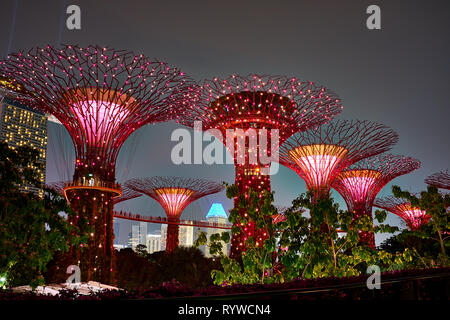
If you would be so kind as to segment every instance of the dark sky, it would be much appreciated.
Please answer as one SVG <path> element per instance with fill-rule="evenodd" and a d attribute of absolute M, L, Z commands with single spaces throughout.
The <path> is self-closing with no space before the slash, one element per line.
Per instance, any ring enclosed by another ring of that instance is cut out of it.
<path fill-rule="evenodd" d="M 400 134 L 400 141 L 391 152 L 415 157 L 422 161 L 422 168 L 411 174 L 398 178 L 394 182 L 414 192 L 426 188 L 423 180 L 427 175 L 448 168 L 450 155 L 448 122 L 450 118 L 448 95 L 450 91 L 450 1 L 374 1 L 341 0 L 315 1 L 199 1 L 31 1 L 2 0 L 0 15 L 0 55 L 5 56 L 8 52 L 40 45 L 61 43 L 85 45 L 92 44 L 132 50 L 167 62 L 182 69 L 196 80 L 238 74 L 256 73 L 292 76 L 321 83 L 337 93 L 343 100 L 342 118 L 378 121 L 390 126 Z M 211 166 L 175 166 L 170 163 L 170 151 L 174 143 L 170 142 L 170 134 L 178 125 L 171 122 L 142 128 L 134 139 L 136 150 L 129 164 L 130 152 L 121 152 L 118 167 L 118 180 L 135 177 L 162 174 L 200 177 L 231 182 L 235 173 L 231 165 Z M 293 172 L 283 167 L 271 180 L 277 203 L 286 205 L 301 192 L 305 191 L 305 183 Z M 65 28 L 65 7 L 69 4 L 79 4 L 82 14 L 81 31 L 70 31 Z M 369 4 L 379 4 L 382 14 L 382 30 L 370 31 L 365 27 L 366 9 Z M 156 216 L 163 211 L 149 199 L 140 199 L 120 207 L 131 210 L 147 210 Z M 55 167 L 57 155 L 49 151 L 48 182 L 63 178 Z M 204 211 L 212 201 L 222 201 L 227 209 L 232 205 L 222 194 L 204 200 Z M 400 219 L 391 215 L 389 222 L 398 226 Z M 389 194 L 390 183 L 380 194 Z M 127 141 L 126 150 L 131 150 L 131 143 Z M 377 237 L 377 243 L 385 237 Z"/>

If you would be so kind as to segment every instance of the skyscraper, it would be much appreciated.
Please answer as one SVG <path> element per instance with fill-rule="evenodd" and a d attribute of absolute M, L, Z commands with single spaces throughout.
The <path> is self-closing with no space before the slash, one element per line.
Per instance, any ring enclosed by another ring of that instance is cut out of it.
<path fill-rule="evenodd" d="M 145 222 L 140 222 L 137 224 L 133 224 L 131 227 L 131 232 L 129 235 L 128 244 L 131 248 L 135 249 L 137 245 L 141 244 L 142 245 L 147 245 L 147 223 Z"/>
<path fill-rule="evenodd" d="M 6 93 L 2 102 L 0 97 L 0 139 L 6 142 L 10 147 L 14 149 L 20 146 L 29 146 L 35 148 L 39 151 L 39 162 L 43 165 L 42 169 L 37 169 L 39 176 L 39 180 L 43 185 L 45 182 L 45 177 L 47 134 L 47 119 L 46 115 L 16 102 Z M 41 197 L 43 196 L 43 190 L 32 186 L 22 186 L 23 191 L 30 191 L 35 193 Z M 0 92 L 2 96 L 4 93 Z"/>
<path fill-rule="evenodd" d="M 189 247 L 193 246 L 194 238 L 194 227 L 192 226 L 180 226 L 179 231 L 179 246 L 188 247 Z"/>
<path fill-rule="evenodd" d="M 206 217 L 207 222 L 212 223 L 226 224 L 228 220 L 227 215 L 221 203 L 213 203 Z M 208 241 L 209 243 L 209 239 L 212 234 L 219 233 L 223 232 L 224 230 L 212 228 L 207 228 L 206 232 Z M 228 244 L 222 242 L 222 251 L 225 256 L 228 252 Z M 208 246 L 205 246 L 205 252 L 204 252 L 206 257 L 213 257 L 209 252 Z"/>
<path fill-rule="evenodd" d="M 147 252 L 151 254 L 152 253 L 156 252 L 161 251 L 161 234 L 148 234 L 147 237 Z"/>
<path fill-rule="evenodd" d="M 117 220 L 118 219 L 114 219 L 113 221 L 114 227 L 114 244 L 119 244 L 120 224 Z"/>

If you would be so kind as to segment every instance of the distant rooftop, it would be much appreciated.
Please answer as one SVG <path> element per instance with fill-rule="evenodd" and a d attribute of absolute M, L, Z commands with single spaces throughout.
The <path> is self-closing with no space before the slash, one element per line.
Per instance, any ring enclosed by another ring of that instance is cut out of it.
<path fill-rule="evenodd" d="M 213 203 L 206 217 L 206 218 L 210 218 L 217 217 L 227 218 L 227 215 L 221 203 Z"/>

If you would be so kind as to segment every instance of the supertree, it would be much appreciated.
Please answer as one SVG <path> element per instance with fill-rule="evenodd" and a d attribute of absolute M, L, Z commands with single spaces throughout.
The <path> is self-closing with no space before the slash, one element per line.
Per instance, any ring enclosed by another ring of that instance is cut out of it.
<path fill-rule="evenodd" d="M 450 190 L 450 174 L 446 171 L 442 171 L 433 174 L 426 178 L 425 181 L 426 184 L 440 188 Z"/>
<path fill-rule="evenodd" d="M 380 154 L 390 149 L 398 140 L 398 134 L 391 129 L 381 124 L 368 121 L 337 120 L 324 125 L 316 129 L 298 133 L 289 138 L 280 148 L 280 163 L 297 172 L 306 183 L 308 189 L 312 195 L 313 203 L 319 199 L 328 197 L 332 182 L 342 170 L 365 158 Z"/>
<path fill-rule="evenodd" d="M 116 197 L 112 200 L 114 205 L 115 205 L 122 202 L 140 197 L 142 196 L 142 194 L 134 190 L 129 188 L 126 186 L 122 186 L 122 194 L 120 197 Z"/>
<path fill-rule="evenodd" d="M 374 206 L 391 212 L 395 214 L 404 220 L 409 229 L 413 231 L 419 229 L 422 225 L 427 224 L 431 217 L 423 210 L 419 208 L 412 207 L 410 203 L 406 200 L 397 198 L 392 196 L 389 196 L 381 198 L 376 198 L 374 202 Z"/>
<path fill-rule="evenodd" d="M 73 181 L 64 187 L 64 194 L 76 214 L 69 218 L 71 224 L 77 225 L 81 218 L 88 220 L 89 232 L 89 240 L 78 247 L 71 247 L 66 263 L 80 265 L 83 281 L 96 280 L 105 283 L 113 283 L 113 198 L 123 194 L 120 185 L 115 182 L 115 165 L 120 148 L 129 135 L 143 125 L 170 119 L 178 106 L 186 102 L 188 96 L 185 92 L 191 84 L 181 71 L 170 67 L 163 62 L 153 61 L 142 55 L 137 55 L 132 52 L 91 46 L 85 48 L 69 45 L 58 49 L 48 46 L 44 48 L 34 48 L 27 52 L 14 53 L 0 63 L 0 75 L 22 83 L 27 90 L 35 94 L 20 95 L 20 100 L 26 104 L 44 112 L 54 115 L 67 129 L 75 146 L 76 160 Z"/>
<path fill-rule="evenodd" d="M 176 177 L 164 177 L 156 176 L 142 179 L 132 179 L 125 182 L 125 186 L 140 193 L 148 195 L 159 203 L 164 209 L 168 219 L 167 235 L 166 242 L 166 251 L 171 251 L 177 247 L 179 242 L 179 225 L 180 217 L 184 209 L 192 202 L 202 197 L 219 192 L 225 188 L 221 184 L 204 179 L 200 179 Z"/>
<path fill-rule="evenodd" d="M 226 146 L 233 158 L 235 169 L 235 183 L 241 193 L 247 196 L 250 188 L 258 192 L 265 190 L 270 191 L 270 180 L 269 171 L 273 154 L 281 143 L 294 133 L 312 128 L 325 123 L 341 112 L 342 106 L 337 95 L 320 85 L 307 81 L 287 77 L 250 74 L 246 76 L 233 75 L 223 79 L 215 78 L 211 80 L 204 80 L 199 87 L 199 101 L 194 108 L 185 108 L 183 113 L 179 115 L 178 121 L 183 124 L 195 128 L 196 121 L 201 121 L 203 130 L 210 130 Z M 241 231 L 239 235 L 233 236 L 231 244 L 231 256 L 238 256 L 245 247 L 245 239 L 249 236 L 254 236 L 256 241 L 262 244 L 264 230 L 255 230 L 254 224 L 250 221 Z M 247 215 L 243 210 L 240 215 Z M 240 228 L 240 221 L 235 224 Z"/>
<path fill-rule="evenodd" d="M 388 183 L 396 177 L 412 172 L 420 167 L 420 161 L 410 157 L 388 154 L 382 154 L 373 157 L 364 159 L 349 167 L 341 172 L 332 183 L 332 187 L 337 190 L 344 199 L 347 205 L 348 210 L 351 211 L 356 219 L 364 215 L 369 216 L 372 220 L 372 209 L 374 200 L 381 189 Z M 374 248 L 375 244 L 374 234 L 370 232 L 362 232 L 360 235 L 361 241 Z"/>

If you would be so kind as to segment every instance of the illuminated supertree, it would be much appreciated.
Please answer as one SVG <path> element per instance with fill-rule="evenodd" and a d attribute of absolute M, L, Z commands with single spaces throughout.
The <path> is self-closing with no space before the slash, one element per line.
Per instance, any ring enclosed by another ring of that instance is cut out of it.
<path fill-rule="evenodd" d="M 447 170 L 446 172 L 442 171 L 433 174 L 426 178 L 425 181 L 426 184 L 440 188 L 450 190 L 450 175 Z"/>
<path fill-rule="evenodd" d="M 340 173 L 332 183 L 332 187 L 337 190 L 344 199 L 347 205 L 348 210 L 354 213 L 356 219 L 367 214 L 372 220 L 372 209 L 374 200 L 381 189 L 388 183 L 396 177 L 412 172 L 420 167 L 420 161 L 410 157 L 388 154 L 383 154 L 364 159 L 344 170 Z M 374 248 L 375 244 L 374 234 L 369 232 L 360 233 L 361 241 L 369 245 Z"/>
<path fill-rule="evenodd" d="M 0 62 L 0 75 L 21 82 L 27 90 L 36 94 L 21 95 L 20 99 L 26 104 L 56 117 L 67 129 L 75 146 L 76 160 L 73 181 L 64 187 L 64 194 L 77 215 L 69 218 L 71 224 L 77 225 L 81 217 L 88 220 L 90 239 L 78 248 L 71 247 L 66 263 L 80 265 L 83 281 L 96 280 L 105 283 L 113 283 L 113 198 L 123 194 L 120 185 L 115 182 L 115 165 L 120 148 L 129 135 L 144 124 L 168 120 L 176 113 L 175 109 L 188 98 L 185 92 L 190 85 L 183 73 L 162 62 L 150 60 L 142 55 L 137 55 L 130 51 L 116 50 L 94 46 L 83 48 L 76 46 L 68 46 L 58 49 L 47 46 L 13 54 L 6 59 Z"/>
<path fill-rule="evenodd" d="M 137 198 L 142 196 L 142 194 L 134 190 L 129 188 L 126 186 L 122 186 L 122 194 L 120 197 L 116 197 L 112 200 L 114 205 L 115 205 L 124 201 L 125 201 Z"/>
<path fill-rule="evenodd" d="M 423 210 L 416 208 L 412 207 L 410 203 L 406 200 L 397 198 L 392 196 L 387 196 L 389 197 L 376 198 L 374 202 L 374 206 L 391 212 L 395 214 L 404 220 L 410 230 L 415 230 L 419 229 L 421 225 L 427 224 L 431 217 Z"/>
<path fill-rule="evenodd" d="M 202 197 L 219 192 L 225 188 L 221 184 L 203 179 L 199 179 L 176 177 L 161 177 L 157 176 L 140 179 L 132 179 L 125 182 L 125 186 L 140 193 L 148 195 L 159 203 L 164 209 L 168 219 L 167 235 L 166 242 L 166 251 L 171 251 L 177 247 L 179 242 L 179 225 L 180 217 L 184 209 L 192 202 Z"/>
<path fill-rule="evenodd" d="M 329 197 L 330 188 L 332 182 L 342 170 L 362 159 L 382 153 L 390 149 L 398 140 L 398 134 L 384 125 L 368 121 L 357 121 L 339 120 L 324 125 L 315 130 L 297 133 L 280 146 L 280 163 L 296 171 L 306 183 L 308 190 L 313 194 L 313 201 L 317 201 L 317 199 Z"/>
<path fill-rule="evenodd" d="M 241 193 L 247 195 L 249 187 L 258 192 L 265 190 L 270 191 L 270 180 L 269 171 L 273 154 L 281 143 L 294 133 L 312 128 L 325 123 L 341 112 L 342 106 L 338 97 L 324 87 L 315 83 L 282 76 L 261 76 L 252 74 L 245 77 L 234 75 L 224 79 L 205 80 L 199 87 L 199 102 L 192 108 L 187 107 L 179 114 L 178 121 L 183 124 L 195 128 L 195 122 L 200 120 L 203 129 L 208 130 L 226 146 L 233 158 L 235 166 L 235 183 Z M 255 230 L 253 223 L 249 222 L 240 235 L 233 237 L 231 245 L 231 256 L 238 256 L 245 247 L 245 239 L 249 236 L 254 236 L 256 241 L 262 244 L 264 230 Z M 237 226 L 241 227 L 238 221 Z"/>

